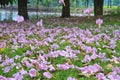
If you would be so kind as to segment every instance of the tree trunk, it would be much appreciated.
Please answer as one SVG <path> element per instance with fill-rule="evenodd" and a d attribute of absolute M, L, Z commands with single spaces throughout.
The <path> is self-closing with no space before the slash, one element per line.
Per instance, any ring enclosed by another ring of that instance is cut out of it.
<path fill-rule="evenodd" d="M 25 20 L 28 20 L 30 18 L 28 17 L 27 4 L 28 0 L 18 0 L 18 15 L 23 16 Z"/>
<path fill-rule="evenodd" d="M 110 0 L 108 0 L 108 8 L 111 8 L 112 4 L 112 1 Z"/>
<path fill-rule="evenodd" d="M 79 5 L 79 0 L 76 0 L 76 7 L 80 6 Z"/>
<path fill-rule="evenodd" d="M 87 7 L 88 9 L 89 5 L 89 0 L 85 0 L 85 7 Z"/>
<path fill-rule="evenodd" d="M 103 14 L 103 6 L 104 0 L 94 0 L 94 15 L 97 16 L 102 16 Z"/>
<path fill-rule="evenodd" d="M 63 5 L 62 10 L 62 17 L 70 17 L 70 0 L 64 0 L 65 5 Z"/>

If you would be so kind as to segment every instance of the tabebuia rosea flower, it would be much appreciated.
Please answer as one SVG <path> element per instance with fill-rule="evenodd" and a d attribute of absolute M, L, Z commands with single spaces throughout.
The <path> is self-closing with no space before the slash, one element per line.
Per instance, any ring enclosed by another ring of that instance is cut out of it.
<path fill-rule="evenodd" d="M 67 80 L 77 80 L 75 78 L 69 77 L 68 76 Z"/>
<path fill-rule="evenodd" d="M 100 29 L 101 25 L 102 23 L 103 25 L 103 20 L 99 18 L 99 19 L 96 20 L 96 23 Z"/>
<path fill-rule="evenodd" d="M 36 69 L 30 69 L 29 72 L 30 77 L 35 77 L 36 75 Z"/>
<path fill-rule="evenodd" d="M 43 27 L 43 20 L 42 19 L 40 20 L 36 23 L 37 26 L 42 27 Z"/>
<path fill-rule="evenodd" d="M 86 8 L 88 9 L 84 10 L 84 14 L 87 14 L 89 19 L 90 17 L 90 13 L 92 12 L 92 8 Z"/>
<path fill-rule="evenodd" d="M 24 21 L 24 17 L 19 15 L 17 17 L 17 22 L 19 23 Z"/>
<path fill-rule="evenodd" d="M 49 79 L 52 78 L 52 74 L 49 72 L 44 72 L 43 75 L 47 78 Z"/>
<path fill-rule="evenodd" d="M 64 5 L 65 7 L 65 3 L 64 0 L 59 0 L 59 3 Z"/>

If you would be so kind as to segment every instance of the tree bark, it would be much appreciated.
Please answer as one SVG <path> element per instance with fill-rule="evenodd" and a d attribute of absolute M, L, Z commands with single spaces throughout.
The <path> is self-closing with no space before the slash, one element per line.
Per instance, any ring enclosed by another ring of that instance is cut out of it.
<path fill-rule="evenodd" d="M 103 6 L 104 0 L 94 0 L 94 15 L 97 16 L 102 16 L 103 14 Z"/>
<path fill-rule="evenodd" d="M 62 15 L 63 19 L 65 17 L 70 17 L 70 0 L 64 0 L 65 5 L 63 5 L 62 10 Z"/>
<path fill-rule="evenodd" d="M 18 15 L 23 16 L 25 20 L 28 20 L 30 18 L 28 17 L 27 4 L 28 0 L 18 0 Z"/>

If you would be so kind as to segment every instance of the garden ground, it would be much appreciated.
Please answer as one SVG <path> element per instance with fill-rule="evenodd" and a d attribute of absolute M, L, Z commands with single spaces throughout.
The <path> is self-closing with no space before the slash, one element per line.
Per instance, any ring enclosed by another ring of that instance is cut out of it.
<path fill-rule="evenodd" d="M 76 17 L 66 18 L 51 18 L 43 19 L 43 26 L 45 27 L 40 27 L 36 25 L 37 20 L 34 20 L 20 23 L 7 21 L 7 23 L 3 22 L 0 23 L 0 76 L 0 80 L 4 79 L 7 80 L 29 80 L 27 79 L 34 80 L 49 80 L 47 79 L 54 80 L 101 80 L 120 80 L 120 26 L 120 17 L 118 16 L 105 16 L 101 18 L 105 21 L 104 22 L 99 30 L 98 26 L 95 22 L 97 18 L 92 17 L 89 19 L 86 17 L 80 17 L 74 18 Z"/>

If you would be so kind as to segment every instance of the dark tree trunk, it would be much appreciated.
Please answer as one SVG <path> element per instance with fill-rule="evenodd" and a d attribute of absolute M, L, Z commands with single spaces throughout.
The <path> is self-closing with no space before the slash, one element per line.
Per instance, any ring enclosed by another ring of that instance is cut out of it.
<path fill-rule="evenodd" d="M 25 20 L 28 20 L 30 18 L 28 17 L 27 4 L 28 0 L 18 0 L 18 15 L 23 16 Z"/>
<path fill-rule="evenodd" d="M 63 4 L 62 11 L 62 17 L 70 17 L 70 0 L 64 0 L 65 4 L 64 6 Z"/>
<path fill-rule="evenodd" d="M 97 16 L 102 16 L 103 14 L 103 6 L 104 0 L 94 0 L 94 15 Z"/>

